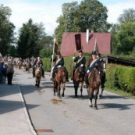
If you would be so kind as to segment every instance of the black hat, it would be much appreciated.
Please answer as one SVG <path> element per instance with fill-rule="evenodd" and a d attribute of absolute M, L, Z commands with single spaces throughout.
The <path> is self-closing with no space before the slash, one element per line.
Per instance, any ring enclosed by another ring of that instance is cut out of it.
<path fill-rule="evenodd" d="M 83 51 L 82 50 L 78 50 L 78 53 L 83 53 Z"/>
<path fill-rule="evenodd" d="M 96 55 L 97 54 L 96 51 L 92 51 L 91 55 Z"/>
<path fill-rule="evenodd" d="M 59 53 L 58 51 L 57 55 L 61 55 L 60 51 Z"/>

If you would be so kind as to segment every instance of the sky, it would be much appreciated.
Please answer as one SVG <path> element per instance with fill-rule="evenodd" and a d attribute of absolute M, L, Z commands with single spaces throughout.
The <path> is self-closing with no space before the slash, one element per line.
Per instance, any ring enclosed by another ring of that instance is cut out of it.
<path fill-rule="evenodd" d="M 18 31 L 22 26 L 22 24 L 28 22 L 28 21 L 30 18 L 32 19 L 34 23 L 38 23 L 42 22 L 44 25 L 46 34 L 52 36 L 54 33 L 54 31 L 58 24 L 57 25 L 56 20 L 62 13 L 62 5 L 63 3 L 67 3 L 75 1 L 77 1 L 79 5 L 79 3 L 83 0 L 0 0 L 0 5 L 2 4 L 11 8 L 12 12 L 12 16 L 11 14 L 10 20 L 15 26 L 16 27 L 15 31 L 18 32 Z M 99 0 L 103 5 L 107 7 L 108 11 L 108 17 L 107 21 L 110 23 L 117 23 L 117 20 L 121 13 L 122 14 L 124 9 L 134 8 L 135 10 L 135 0 Z"/>

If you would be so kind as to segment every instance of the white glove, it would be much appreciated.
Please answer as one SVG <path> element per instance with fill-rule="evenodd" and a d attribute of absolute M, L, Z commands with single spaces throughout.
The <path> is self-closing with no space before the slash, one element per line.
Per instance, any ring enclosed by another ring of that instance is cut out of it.
<path fill-rule="evenodd" d="M 62 66 L 60 65 L 56 67 L 60 68 Z"/>
<path fill-rule="evenodd" d="M 91 70 L 87 70 L 87 73 L 91 72 L 89 71 Z"/>
<path fill-rule="evenodd" d="M 83 64 L 79 65 L 82 67 L 85 65 Z"/>
<path fill-rule="evenodd" d="M 71 58 L 74 60 L 75 58 L 76 57 Z"/>

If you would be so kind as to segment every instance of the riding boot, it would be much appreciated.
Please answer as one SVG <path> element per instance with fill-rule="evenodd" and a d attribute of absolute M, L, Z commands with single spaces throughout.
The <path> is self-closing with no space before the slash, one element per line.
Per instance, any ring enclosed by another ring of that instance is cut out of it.
<path fill-rule="evenodd" d="M 33 77 L 35 77 L 35 67 L 33 67 Z"/>
<path fill-rule="evenodd" d="M 69 82 L 68 73 L 66 70 L 66 78 L 67 82 Z"/>
<path fill-rule="evenodd" d="M 72 75 L 71 80 L 73 80 L 75 69 L 73 69 L 73 71 Z"/>
<path fill-rule="evenodd" d="M 85 80 L 86 87 L 87 89 L 89 84 L 88 79 L 88 75 L 86 73 Z"/>
<path fill-rule="evenodd" d="M 42 76 L 44 79 L 44 69 L 42 67 Z"/>

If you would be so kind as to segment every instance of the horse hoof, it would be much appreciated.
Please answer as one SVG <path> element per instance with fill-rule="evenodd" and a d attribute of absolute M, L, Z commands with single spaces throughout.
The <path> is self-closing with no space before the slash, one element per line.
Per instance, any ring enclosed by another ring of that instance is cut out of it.
<path fill-rule="evenodd" d="M 99 107 L 95 106 L 95 110 L 98 110 L 98 108 Z"/>
<path fill-rule="evenodd" d="M 62 94 L 62 97 L 64 97 L 64 94 Z"/>
<path fill-rule="evenodd" d="M 90 107 L 93 107 L 93 105 L 90 105 Z"/>

